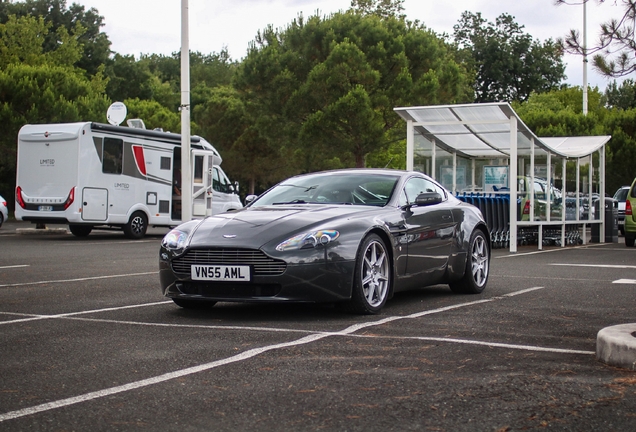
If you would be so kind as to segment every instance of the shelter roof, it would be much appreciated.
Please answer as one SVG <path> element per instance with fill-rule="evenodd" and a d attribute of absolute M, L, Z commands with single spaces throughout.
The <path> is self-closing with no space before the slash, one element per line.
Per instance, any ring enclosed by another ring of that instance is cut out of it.
<path fill-rule="evenodd" d="M 527 127 L 508 103 L 504 102 L 491 103 L 465 104 L 415 107 L 399 107 L 394 109 L 403 119 L 413 121 L 414 130 L 428 139 L 434 139 L 437 145 L 468 157 L 494 157 L 509 156 L 511 143 L 510 134 L 511 128 L 510 119 L 514 117 L 517 122 L 517 149 L 529 149 L 533 143 L 547 152 L 568 158 L 576 158 L 589 155 L 596 151 L 609 141 L 610 136 L 554 137 L 538 137 Z"/>

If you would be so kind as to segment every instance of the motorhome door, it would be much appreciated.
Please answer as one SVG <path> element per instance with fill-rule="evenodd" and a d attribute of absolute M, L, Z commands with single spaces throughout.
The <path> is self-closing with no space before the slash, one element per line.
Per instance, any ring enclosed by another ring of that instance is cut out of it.
<path fill-rule="evenodd" d="M 212 182 L 213 154 L 209 152 L 197 150 L 193 150 L 192 153 L 192 216 L 195 218 L 208 216 L 212 214 L 212 203 L 213 197 Z"/>

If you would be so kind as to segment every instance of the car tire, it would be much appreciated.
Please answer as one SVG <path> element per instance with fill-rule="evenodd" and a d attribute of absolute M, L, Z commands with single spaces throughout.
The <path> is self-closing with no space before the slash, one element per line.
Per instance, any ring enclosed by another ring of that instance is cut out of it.
<path fill-rule="evenodd" d="M 134 239 L 140 239 L 144 237 L 146 233 L 148 225 L 148 220 L 146 215 L 142 212 L 139 211 L 132 214 L 127 224 L 123 228 L 124 233 L 127 238 Z"/>
<path fill-rule="evenodd" d="M 625 236 L 625 245 L 628 247 L 634 247 L 636 236 L 635 234 L 626 233 Z"/>
<path fill-rule="evenodd" d="M 85 225 L 69 225 L 69 229 L 72 234 L 77 237 L 85 237 L 89 235 L 92 231 L 93 226 Z"/>
<path fill-rule="evenodd" d="M 468 253 L 464 275 L 460 280 L 449 284 L 452 291 L 461 294 L 479 294 L 485 289 L 489 274 L 490 255 L 487 240 L 484 233 L 478 229 L 471 234 Z"/>
<path fill-rule="evenodd" d="M 2 227 L 4 221 L 4 217 L 0 212 L 0 227 Z"/>
<path fill-rule="evenodd" d="M 364 239 L 358 252 L 356 260 L 352 294 L 350 301 L 338 304 L 339 308 L 347 312 L 359 314 L 377 314 L 386 303 L 390 291 L 392 279 L 391 274 L 392 267 L 386 245 L 382 239 L 376 234 L 370 234 Z"/>
<path fill-rule="evenodd" d="M 200 301 L 196 300 L 184 299 L 172 298 L 173 302 L 178 306 L 187 309 L 205 309 L 213 307 L 217 302 L 215 301 Z"/>

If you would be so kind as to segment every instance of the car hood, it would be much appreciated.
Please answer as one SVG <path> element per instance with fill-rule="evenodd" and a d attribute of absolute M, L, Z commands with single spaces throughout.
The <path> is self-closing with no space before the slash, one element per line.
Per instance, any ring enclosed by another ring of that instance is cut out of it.
<path fill-rule="evenodd" d="M 259 248 L 269 242 L 275 240 L 281 241 L 297 233 L 304 228 L 309 229 L 318 224 L 331 221 L 335 224 L 326 228 L 337 229 L 335 219 L 346 218 L 358 213 L 368 211 L 375 211 L 379 209 L 363 206 L 341 205 L 304 205 L 300 206 L 272 206 L 243 209 L 235 212 L 230 212 L 208 217 L 200 222 L 191 236 L 190 247 L 226 247 Z"/>

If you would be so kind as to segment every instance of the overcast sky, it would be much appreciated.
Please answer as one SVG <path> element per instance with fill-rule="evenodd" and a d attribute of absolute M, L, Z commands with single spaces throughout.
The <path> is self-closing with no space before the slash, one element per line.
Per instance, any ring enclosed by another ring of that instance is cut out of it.
<path fill-rule="evenodd" d="M 318 11 L 323 15 L 350 8 L 350 0 L 189 0 L 190 38 L 190 50 L 205 53 L 219 52 L 225 46 L 233 59 L 238 60 L 245 56 L 249 42 L 254 39 L 258 31 L 271 24 L 276 28 L 284 28 L 301 13 L 305 16 L 314 15 Z M 557 7 L 552 0 L 405 0 L 404 7 L 408 20 L 418 20 L 436 32 L 451 34 L 463 11 L 481 12 L 483 17 L 492 22 L 502 13 L 509 13 L 535 39 L 542 41 L 563 37 L 572 29 L 583 30 L 583 7 L 562 5 Z M 67 4 L 76 3 L 96 8 L 104 18 L 105 25 L 103 29 L 112 43 L 111 50 L 121 54 L 170 54 L 180 50 L 181 40 L 181 0 L 67 0 Z M 590 0 L 587 6 L 588 45 L 593 45 L 597 38 L 600 24 L 613 17 L 619 18 L 623 9 L 613 0 L 609 0 L 599 6 L 597 0 Z M 564 59 L 567 65 L 567 82 L 572 85 L 582 85 L 582 57 L 567 55 Z M 588 70 L 588 80 L 591 86 L 598 86 L 602 91 L 609 81 L 592 70 L 591 64 Z"/>

